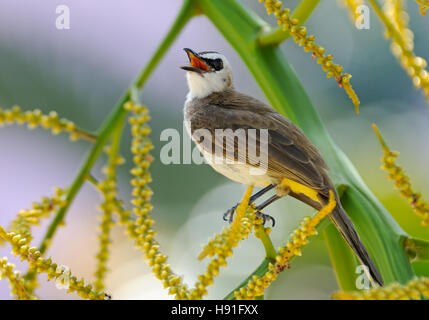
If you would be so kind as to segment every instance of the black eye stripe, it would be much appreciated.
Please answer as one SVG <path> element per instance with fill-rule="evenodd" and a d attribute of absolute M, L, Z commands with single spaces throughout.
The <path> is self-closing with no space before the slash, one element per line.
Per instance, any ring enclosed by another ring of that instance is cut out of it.
<path fill-rule="evenodd" d="M 223 63 L 222 59 L 218 58 L 216 59 L 204 59 L 204 61 L 208 64 L 214 69 L 217 71 L 222 70 L 223 68 Z"/>

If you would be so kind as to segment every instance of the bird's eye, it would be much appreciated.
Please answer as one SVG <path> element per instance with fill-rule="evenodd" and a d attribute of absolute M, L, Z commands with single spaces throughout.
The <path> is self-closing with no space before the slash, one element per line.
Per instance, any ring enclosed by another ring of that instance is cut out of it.
<path fill-rule="evenodd" d="M 222 69 L 223 69 L 223 63 L 222 59 L 218 58 L 211 61 L 211 66 L 217 71 L 218 71 Z"/>

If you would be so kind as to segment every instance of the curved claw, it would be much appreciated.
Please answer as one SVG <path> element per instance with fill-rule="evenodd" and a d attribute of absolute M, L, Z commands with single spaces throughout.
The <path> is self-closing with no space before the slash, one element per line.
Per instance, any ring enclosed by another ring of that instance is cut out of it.
<path fill-rule="evenodd" d="M 230 213 L 230 209 L 226 211 L 223 215 L 223 221 L 226 221 L 224 222 L 228 221 L 227 217 Z"/>
<path fill-rule="evenodd" d="M 223 220 L 225 221 L 229 221 L 231 223 L 233 219 L 233 216 L 237 207 L 237 205 L 234 206 L 226 211 L 223 215 Z M 229 219 L 228 217 L 229 215 Z"/>
<path fill-rule="evenodd" d="M 272 225 L 273 228 L 275 225 L 275 220 L 272 216 L 265 214 L 260 211 L 257 211 L 255 212 L 258 216 L 259 217 L 263 219 L 263 221 L 262 225 L 265 225 L 266 221 L 269 220 L 271 221 Z"/>
<path fill-rule="evenodd" d="M 275 219 L 271 216 L 269 216 L 272 223 L 272 227 L 274 227 L 276 223 Z"/>

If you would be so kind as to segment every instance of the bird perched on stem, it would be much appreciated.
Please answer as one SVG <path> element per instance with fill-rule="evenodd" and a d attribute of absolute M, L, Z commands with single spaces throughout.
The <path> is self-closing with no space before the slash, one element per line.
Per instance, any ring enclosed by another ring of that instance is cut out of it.
<path fill-rule="evenodd" d="M 270 107 L 250 96 L 238 92 L 234 89 L 231 66 L 222 54 L 211 51 L 197 53 L 185 47 L 191 65 L 180 67 L 187 71 L 186 75 L 189 88 L 184 110 L 185 125 L 190 135 L 210 165 L 217 171 L 232 180 L 247 185 L 252 185 L 263 188 L 249 199 L 251 204 L 268 191 L 275 189 L 277 193 L 254 208 L 264 220 L 271 219 L 274 225 L 274 218 L 260 212 L 265 207 L 284 196 L 289 195 L 319 210 L 328 203 L 330 189 L 334 192 L 337 204 L 334 210 L 329 216 L 332 221 L 361 262 L 368 268 L 371 279 L 383 286 L 383 280 L 374 263 L 342 206 L 334 186 L 327 174 L 328 168 L 319 151 L 296 125 Z M 232 219 L 236 205 L 225 213 L 224 218 L 228 216 Z"/>

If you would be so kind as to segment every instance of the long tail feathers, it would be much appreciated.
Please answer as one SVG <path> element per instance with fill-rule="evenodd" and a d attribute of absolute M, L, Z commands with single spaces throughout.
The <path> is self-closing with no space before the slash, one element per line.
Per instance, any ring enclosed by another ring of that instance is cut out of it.
<path fill-rule="evenodd" d="M 379 272 L 371 258 L 369 254 L 356 231 L 351 221 L 348 217 L 343 208 L 338 204 L 334 210 L 329 216 L 348 244 L 352 249 L 360 261 L 363 265 L 367 266 L 371 277 L 381 286 L 383 286 L 383 280 Z"/>

